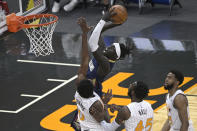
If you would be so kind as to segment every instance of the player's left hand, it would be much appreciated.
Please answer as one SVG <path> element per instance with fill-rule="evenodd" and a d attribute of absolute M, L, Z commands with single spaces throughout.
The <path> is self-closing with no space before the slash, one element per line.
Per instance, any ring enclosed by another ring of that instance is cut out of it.
<path fill-rule="evenodd" d="M 113 10 L 108 11 L 103 15 L 102 20 L 107 21 L 105 22 L 111 21 L 111 17 L 117 14 L 114 12 L 114 9 L 116 8 L 111 9 Z"/>
<path fill-rule="evenodd" d="M 111 112 L 114 113 L 114 111 L 118 111 L 121 107 L 117 105 L 113 104 L 109 106 L 107 107 L 109 107 Z"/>
<path fill-rule="evenodd" d="M 108 89 L 107 93 L 104 93 L 103 97 L 102 98 L 103 103 L 106 104 L 111 100 L 113 96 L 112 93 L 112 89 Z"/>
<path fill-rule="evenodd" d="M 79 17 L 81 18 L 78 18 L 77 22 L 79 26 L 80 26 L 83 33 L 87 33 L 94 27 L 92 26 L 88 26 L 86 22 L 86 19 L 83 17 Z"/>

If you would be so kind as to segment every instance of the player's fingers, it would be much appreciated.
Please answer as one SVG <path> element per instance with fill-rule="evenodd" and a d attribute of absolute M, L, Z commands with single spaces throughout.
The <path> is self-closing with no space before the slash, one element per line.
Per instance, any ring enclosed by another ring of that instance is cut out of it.
<path fill-rule="evenodd" d="M 117 14 L 115 11 L 115 7 L 113 8 L 109 11 L 111 17 L 112 16 L 113 16 Z"/>
<path fill-rule="evenodd" d="M 80 24 L 81 24 L 81 18 L 82 17 L 78 18 L 77 23 Z"/>
<path fill-rule="evenodd" d="M 78 21 L 81 21 L 82 17 L 80 17 L 79 16 Z"/>
<path fill-rule="evenodd" d="M 80 18 L 84 21 L 87 20 L 83 17 Z"/>
<path fill-rule="evenodd" d="M 83 16 L 82 19 L 81 19 L 84 25 L 85 23 L 86 25 L 86 20 Z"/>
<path fill-rule="evenodd" d="M 115 9 L 115 7 L 114 7 L 110 9 L 109 12 L 110 13 L 112 13 Z"/>
<path fill-rule="evenodd" d="M 111 15 L 111 16 L 115 16 L 117 13 L 116 12 L 112 12 Z"/>
<path fill-rule="evenodd" d="M 115 105 L 113 103 L 110 107 L 110 110 L 113 114 L 115 110 Z"/>
<path fill-rule="evenodd" d="M 112 89 L 109 89 L 109 94 L 108 92 L 110 98 L 112 95 Z"/>
<path fill-rule="evenodd" d="M 110 89 L 110 93 L 112 96 L 112 89 Z"/>
<path fill-rule="evenodd" d="M 81 25 L 81 23 L 79 22 L 76 23 L 79 25 Z"/>
<path fill-rule="evenodd" d="M 107 93 L 108 95 L 110 91 L 110 90 L 108 88 Z"/>
<path fill-rule="evenodd" d="M 83 17 L 78 18 L 81 20 L 82 20 L 85 18 Z"/>

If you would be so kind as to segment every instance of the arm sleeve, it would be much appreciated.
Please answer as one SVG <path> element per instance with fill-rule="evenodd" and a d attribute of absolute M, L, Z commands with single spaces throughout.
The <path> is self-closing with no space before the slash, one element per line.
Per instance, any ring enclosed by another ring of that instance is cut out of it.
<path fill-rule="evenodd" d="M 104 20 L 100 20 L 99 22 L 92 33 L 89 40 L 89 45 L 91 52 L 95 52 L 98 48 L 99 47 L 98 44 L 101 32 L 106 22 Z"/>

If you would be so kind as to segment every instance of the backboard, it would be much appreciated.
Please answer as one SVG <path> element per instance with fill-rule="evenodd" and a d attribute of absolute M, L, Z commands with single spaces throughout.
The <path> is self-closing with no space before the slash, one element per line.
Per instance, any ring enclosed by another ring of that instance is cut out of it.
<path fill-rule="evenodd" d="M 9 13 L 16 13 L 17 16 L 25 16 L 35 14 L 41 13 L 45 11 L 47 9 L 48 5 L 48 0 L 5 0 L 7 3 L 9 9 Z M 7 31 L 6 21 L 5 19 L 1 21 L 0 22 L 0 35 L 4 34 L 2 33 L 6 31 Z"/>

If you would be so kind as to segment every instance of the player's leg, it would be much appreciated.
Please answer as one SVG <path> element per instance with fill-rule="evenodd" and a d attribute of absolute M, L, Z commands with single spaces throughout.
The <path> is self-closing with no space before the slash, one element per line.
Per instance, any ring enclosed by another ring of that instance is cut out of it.
<path fill-rule="evenodd" d="M 60 0 L 54 0 L 53 7 L 52 8 L 52 12 L 55 13 L 59 12 L 60 8 Z"/>
<path fill-rule="evenodd" d="M 72 122 L 71 123 L 71 127 L 75 129 L 75 131 L 81 131 L 81 128 L 79 122 L 77 121 L 78 117 L 78 111 L 76 109 L 74 112 L 74 116 Z"/>
<path fill-rule="evenodd" d="M 68 4 L 64 6 L 64 10 L 67 12 L 71 11 L 78 5 L 79 1 L 80 0 L 71 0 Z"/>

